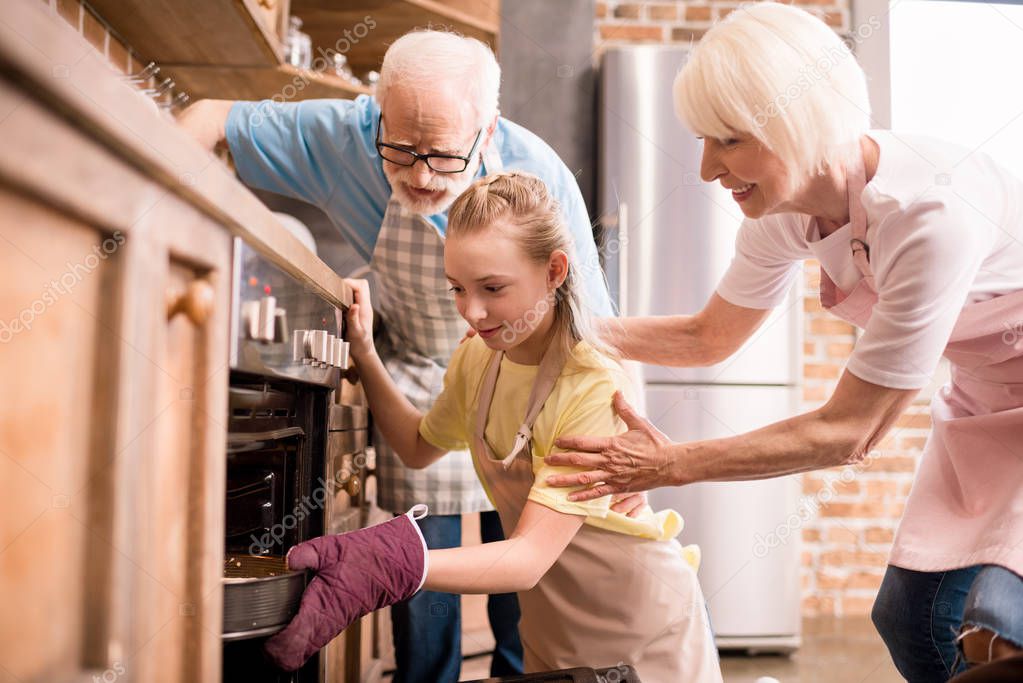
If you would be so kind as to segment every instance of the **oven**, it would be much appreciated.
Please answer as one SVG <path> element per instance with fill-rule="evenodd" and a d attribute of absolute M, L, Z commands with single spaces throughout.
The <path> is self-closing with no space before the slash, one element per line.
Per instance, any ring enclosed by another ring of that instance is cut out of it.
<path fill-rule="evenodd" d="M 369 416 L 360 388 L 350 381 L 343 311 L 300 284 L 239 239 L 234 244 L 228 440 L 226 453 L 223 674 L 224 683 L 301 683 L 358 680 L 358 635 L 344 634 L 294 673 L 279 672 L 266 661 L 261 650 L 266 639 L 281 630 L 296 612 L 308 574 L 288 571 L 283 560 L 289 548 L 323 534 L 358 529 L 366 524 L 365 483 Z"/>

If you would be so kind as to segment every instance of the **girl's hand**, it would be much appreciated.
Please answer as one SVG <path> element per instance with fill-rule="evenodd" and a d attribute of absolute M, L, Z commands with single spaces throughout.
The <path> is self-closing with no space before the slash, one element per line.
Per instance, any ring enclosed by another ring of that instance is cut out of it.
<path fill-rule="evenodd" d="M 615 511 L 630 517 L 635 518 L 639 516 L 646 508 L 648 504 L 648 500 L 646 492 L 640 492 L 638 493 L 624 493 L 612 495 L 612 501 L 611 510 Z"/>
<path fill-rule="evenodd" d="M 357 360 L 375 352 L 373 337 L 373 313 L 368 282 L 364 279 L 345 279 L 344 282 L 352 289 L 354 301 L 348 312 L 348 339 L 352 355 Z"/>

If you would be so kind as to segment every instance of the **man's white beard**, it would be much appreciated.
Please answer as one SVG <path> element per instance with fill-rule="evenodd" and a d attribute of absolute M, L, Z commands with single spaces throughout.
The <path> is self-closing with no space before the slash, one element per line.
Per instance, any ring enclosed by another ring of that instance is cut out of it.
<path fill-rule="evenodd" d="M 402 207 L 413 213 L 426 216 L 432 215 L 446 211 L 453 203 L 457 197 L 469 187 L 475 179 L 475 174 L 479 167 L 479 160 L 460 174 L 451 174 L 455 177 L 447 177 L 443 174 L 435 174 L 426 190 L 445 190 L 437 199 L 425 199 L 414 196 L 405 189 L 405 182 L 409 174 L 408 170 L 393 171 L 388 169 L 388 164 L 384 164 L 385 175 L 391 186 L 393 195 Z"/>

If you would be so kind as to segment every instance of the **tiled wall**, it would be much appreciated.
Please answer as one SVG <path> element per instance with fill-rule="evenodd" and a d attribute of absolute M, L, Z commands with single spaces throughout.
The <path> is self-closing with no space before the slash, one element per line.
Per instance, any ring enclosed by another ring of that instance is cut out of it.
<path fill-rule="evenodd" d="M 803 475 L 803 500 L 793 512 L 798 518 L 803 540 L 802 574 L 804 614 L 867 615 L 881 581 L 895 530 L 930 424 L 927 408 L 928 389 L 862 466 L 821 471 Z M 638 2 L 607 0 L 596 4 L 595 41 L 599 51 L 607 45 L 629 43 L 688 43 L 699 40 L 709 27 L 740 5 L 736 2 Z M 808 411 L 821 405 L 832 394 L 856 338 L 853 327 L 822 311 L 819 302 L 819 279 L 817 263 L 805 263 L 805 318 L 803 408 Z M 792 3 L 817 14 L 842 35 L 847 34 L 854 24 L 850 0 L 811 0 Z M 789 525 L 796 517 L 778 521 Z"/>

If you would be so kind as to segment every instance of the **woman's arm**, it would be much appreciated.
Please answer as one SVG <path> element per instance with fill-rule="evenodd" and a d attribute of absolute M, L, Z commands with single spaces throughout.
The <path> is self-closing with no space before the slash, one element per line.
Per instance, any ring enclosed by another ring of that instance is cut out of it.
<path fill-rule="evenodd" d="M 375 423 L 389 444 L 408 467 L 415 469 L 425 468 L 439 459 L 447 452 L 428 443 L 418 432 L 423 415 L 396 386 L 375 349 L 372 334 L 372 308 L 370 304 L 368 282 L 364 280 L 348 279 L 344 281 L 353 289 L 354 302 L 348 312 L 349 341 L 351 353 L 356 362 L 359 373 Z"/>
<path fill-rule="evenodd" d="M 830 401 L 819 409 L 734 437 L 675 444 L 650 423 L 632 410 L 619 395 L 614 401 L 619 414 L 630 428 L 625 434 L 609 438 L 567 437 L 558 440 L 557 445 L 567 451 L 546 456 L 547 464 L 577 466 L 589 471 L 552 477 L 547 480 L 553 486 L 574 486 L 604 483 L 571 495 L 570 500 L 588 500 L 612 493 L 683 485 L 696 482 L 759 479 L 854 463 L 861 461 L 887 432 L 912 401 L 918 390 L 893 389 L 869 383 L 845 371 Z"/>
<path fill-rule="evenodd" d="M 712 365 L 729 357 L 757 330 L 769 314 L 770 310 L 741 307 L 730 303 L 715 293 L 701 312 L 693 315 L 634 317 L 602 320 L 601 331 L 603 338 L 622 353 L 625 358 L 651 364 L 684 367 Z"/>
<path fill-rule="evenodd" d="M 532 501 L 527 501 L 515 530 L 507 540 L 478 545 L 429 551 L 429 568 L 424 588 L 436 591 L 466 594 L 502 593 L 524 591 L 533 588 L 559 557 L 584 522 L 583 516 L 558 512 Z"/>

